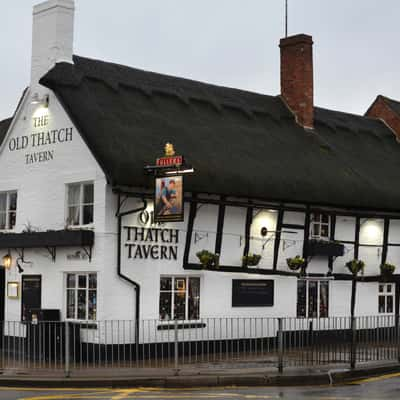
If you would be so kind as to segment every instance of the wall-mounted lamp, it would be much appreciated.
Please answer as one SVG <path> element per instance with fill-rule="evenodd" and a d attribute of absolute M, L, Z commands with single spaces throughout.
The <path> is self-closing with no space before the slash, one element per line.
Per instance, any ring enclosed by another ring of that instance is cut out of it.
<path fill-rule="evenodd" d="M 36 93 L 32 96 L 31 103 L 31 104 L 36 105 L 40 104 L 41 105 L 46 108 L 48 108 L 49 102 L 49 95 L 44 95 L 43 97 L 39 97 L 39 95 L 40 94 Z"/>
<path fill-rule="evenodd" d="M 266 237 L 268 234 L 268 229 L 266 227 L 262 227 L 260 232 L 262 237 Z"/>
<path fill-rule="evenodd" d="M 3 257 L 2 261 L 3 263 L 3 267 L 8 270 L 11 268 L 12 264 L 12 258 L 10 254 L 9 253 L 4 256 Z"/>

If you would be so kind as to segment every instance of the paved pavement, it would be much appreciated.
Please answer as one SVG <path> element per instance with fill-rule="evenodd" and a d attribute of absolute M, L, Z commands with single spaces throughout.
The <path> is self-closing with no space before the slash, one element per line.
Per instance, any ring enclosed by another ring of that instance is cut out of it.
<path fill-rule="evenodd" d="M 120 389 L 95 388 L 89 389 L 61 389 L 54 388 L 50 389 L 16 388 L 0 388 L 0 400 L 49 400 L 88 399 L 118 400 L 133 399 L 139 400 L 152 399 L 187 399 L 196 400 L 205 399 L 234 400 L 249 399 L 316 400 L 351 400 L 356 399 L 371 400 L 400 399 L 400 373 L 394 373 L 352 382 L 345 385 L 337 386 L 289 387 L 265 387 L 247 388 L 223 387 L 219 388 L 167 389 L 148 388 Z"/>

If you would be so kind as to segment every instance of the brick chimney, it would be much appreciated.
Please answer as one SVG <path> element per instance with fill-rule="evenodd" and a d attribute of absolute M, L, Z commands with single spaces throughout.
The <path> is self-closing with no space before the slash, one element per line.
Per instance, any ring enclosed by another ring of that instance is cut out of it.
<path fill-rule="evenodd" d="M 287 105 L 295 115 L 297 123 L 305 128 L 313 129 L 314 123 L 314 111 L 313 88 L 313 41 L 311 36 L 303 34 L 292 36 L 280 40 L 281 58 L 281 94 Z"/>
<path fill-rule="evenodd" d="M 368 117 L 381 119 L 394 133 L 396 136 L 398 141 L 400 141 L 400 102 L 388 98 L 381 95 L 379 95 L 372 104 L 367 111 L 365 115 Z"/>
<path fill-rule="evenodd" d="M 58 62 L 62 61 L 72 63 L 73 49 L 74 9 L 74 0 L 49 0 L 34 6 L 33 11 L 32 48 L 31 79 L 31 87 L 37 86 L 41 77 Z"/>

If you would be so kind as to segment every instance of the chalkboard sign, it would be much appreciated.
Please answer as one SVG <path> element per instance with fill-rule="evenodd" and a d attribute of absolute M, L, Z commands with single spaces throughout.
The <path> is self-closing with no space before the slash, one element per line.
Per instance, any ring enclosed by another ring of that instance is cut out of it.
<path fill-rule="evenodd" d="M 273 306 L 274 300 L 274 280 L 232 280 L 232 307 L 262 307 Z"/>

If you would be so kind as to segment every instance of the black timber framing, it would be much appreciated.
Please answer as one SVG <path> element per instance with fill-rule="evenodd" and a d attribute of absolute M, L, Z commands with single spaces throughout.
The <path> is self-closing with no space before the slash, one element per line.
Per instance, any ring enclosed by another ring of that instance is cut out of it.
<path fill-rule="evenodd" d="M 384 221 L 383 244 L 382 251 L 381 264 L 383 264 L 386 262 L 388 249 L 388 244 L 389 230 L 389 226 L 390 220 L 387 218 L 385 218 Z"/>
<path fill-rule="evenodd" d="M 361 208 L 357 210 L 351 207 L 339 207 L 327 204 L 326 205 L 311 203 L 294 204 L 289 200 L 282 200 L 271 203 L 271 200 L 255 199 L 251 201 L 254 209 L 278 209 L 282 206 L 285 211 L 289 211 L 306 212 L 308 207 L 312 212 L 329 213 L 334 213 L 343 216 L 357 216 L 365 218 L 380 218 L 387 217 L 391 219 L 400 219 L 400 210 L 368 210 Z M 208 204 L 213 204 L 217 205 L 221 204 L 240 207 L 248 208 L 248 202 L 240 201 L 235 201 L 227 199 L 223 200 L 204 198 L 202 198 L 200 193 L 196 193 L 191 196 L 184 196 L 184 202 L 194 202 Z M 114 193 L 129 194 L 135 197 L 153 199 L 155 193 L 130 191 L 118 186 L 113 188 Z"/>
<path fill-rule="evenodd" d="M 283 209 L 279 209 L 278 213 L 276 231 L 274 246 L 273 265 L 273 270 L 276 271 L 279 257 L 279 252 L 280 244 L 282 229 L 284 228 L 283 221 L 284 212 Z"/>
<path fill-rule="evenodd" d="M 184 266 L 188 264 L 189 257 L 193 231 L 194 222 L 197 212 L 197 203 L 195 202 L 191 202 L 190 204 L 189 217 L 187 228 L 185 247 L 184 251 L 183 262 Z"/>
<path fill-rule="evenodd" d="M 306 261 L 308 258 L 308 245 L 310 233 L 310 226 L 311 212 L 310 207 L 307 206 L 307 208 L 305 214 L 305 220 L 304 233 L 303 252 L 303 257 Z"/>
<path fill-rule="evenodd" d="M 336 222 L 336 215 L 332 214 L 334 215 L 330 215 L 330 240 L 333 241 L 335 240 Z M 330 272 L 331 274 L 333 270 L 334 257 L 330 256 L 328 258 L 328 268 Z"/>
<path fill-rule="evenodd" d="M 225 214 L 225 203 L 224 205 L 223 203 L 219 205 L 218 215 L 217 226 L 217 231 L 215 245 L 215 254 L 221 254 L 222 243 L 223 237 L 223 230 Z M 221 197 L 221 201 L 225 200 Z"/>
<path fill-rule="evenodd" d="M 355 231 L 354 250 L 354 259 L 358 259 L 359 255 L 359 245 L 360 227 L 360 219 L 362 219 L 358 216 L 356 217 L 355 226 Z"/>
<path fill-rule="evenodd" d="M 243 256 L 247 256 L 249 252 L 250 244 L 250 237 L 251 227 L 253 220 L 253 207 L 248 205 L 246 214 L 245 231 L 245 244 L 243 254 Z"/>

